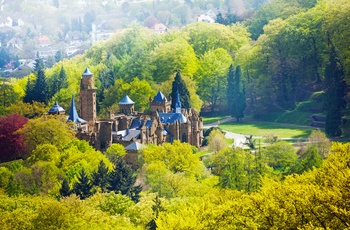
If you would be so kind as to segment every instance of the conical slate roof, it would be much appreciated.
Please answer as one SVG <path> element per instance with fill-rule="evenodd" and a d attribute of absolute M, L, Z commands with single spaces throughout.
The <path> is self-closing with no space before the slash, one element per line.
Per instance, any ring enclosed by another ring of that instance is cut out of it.
<path fill-rule="evenodd" d="M 158 91 L 157 95 L 154 97 L 153 102 L 163 102 L 164 98 L 167 103 L 167 98 L 163 95 L 161 91 Z"/>
<path fill-rule="evenodd" d="M 74 97 L 75 96 L 72 96 L 72 100 L 71 105 L 70 112 L 69 116 L 68 121 L 72 121 L 76 123 L 87 123 L 87 121 L 86 121 L 78 116 L 78 115 L 75 104 Z"/>
<path fill-rule="evenodd" d="M 136 103 L 132 101 L 128 96 L 127 94 L 118 104 L 121 105 L 131 105 Z"/>
<path fill-rule="evenodd" d="M 82 75 L 83 77 L 86 76 L 92 76 L 93 75 L 87 67 Z"/>
<path fill-rule="evenodd" d="M 50 114 L 55 114 L 60 113 L 65 111 L 60 105 L 59 107 L 57 100 L 53 106 L 52 106 L 48 112 Z"/>
<path fill-rule="evenodd" d="M 125 150 L 139 150 L 144 146 L 138 142 L 134 142 L 129 145 L 125 147 Z"/>

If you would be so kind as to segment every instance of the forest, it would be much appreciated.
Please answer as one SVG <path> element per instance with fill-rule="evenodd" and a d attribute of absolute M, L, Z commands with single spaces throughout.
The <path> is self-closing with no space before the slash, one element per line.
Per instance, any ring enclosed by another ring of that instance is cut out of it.
<path fill-rule="evenodd" d="M 2 150 L 0 168 L 0 221 L 3 229 L 256 229 L 316 229 L 348 229 L 350 224 L 349 207 L 350 143 L 331 142 L 327 137 L 341 137 L 349 132 L 346 124 L 350 65 L 349 23 L 350 5 L 347 0 L 313 0 L 301 1 L 274 0 L 259 7 L 251 17 L 237 22 L 231 20 L 228 14 L 219 16 L 215 24 L 201 23 L 189 24 L 180 29 L 158 34 L 136 23 L 125 29 L 117 31 L 109 40 L 97 43 L 82 55 L 60 61 L 51 68 L 45 68 L 45 62 L 38 58 L 33 73 L 22 79 L 1 79 L 0 112 L 0 146 Z M 43 116 L 56 100 L 68 112 L 72 95 L 78 98 L 81 75 L 87 66 L 93 74 L 97 88 L 98 112 L 100 118 L 106 118 L 109 110 L 117 110 L 118 103 L 126 93 L 135 103 L 135 110 L 142 111 L 148 110 L 149 100 L 159 89 L 168 97 L 176 73 L 179 71 L 189 90 L 192 107 L 203 113 L 226 113 L 235 117 L 239 123 L 246 115 L 262 120 L 267 114 L 292 112 L 306 106 L 314 112 L 325 117 L 325 132 L 315 129 L 308 138 L 308 144 L 297 149 L 291 143 L 267 138 L 265 146 L 246 149 L 229 147 L 220 129 L 208 133 L 208 147 L 213 154 L 202 158 L 199 150 L 185 143 L 176 142 L 159 146 L 150 145 L 138 152 L 139 166 L 137 170 L 132 169 L 122 160 L 126 153 L 122 145 L 114 144 L 103 153 L 94 149 L 86 142 L 76 138 L 70 123 L 58 116 Z M 245 95 L 244 113 L 235 113 L 230 95 L 237 91 L 236 83 L 242 90 L 239 95 Z M 241 81 L 235 83 L 233 76 Z"/>

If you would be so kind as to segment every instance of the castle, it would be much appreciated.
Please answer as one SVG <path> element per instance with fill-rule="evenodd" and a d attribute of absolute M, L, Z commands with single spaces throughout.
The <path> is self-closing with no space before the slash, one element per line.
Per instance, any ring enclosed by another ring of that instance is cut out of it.
<path fill-rule="evenodd" d="M 118 104 L 120 109 L 119 113 L 110 112 L 108 119 L 97 119 L 96 114 L 96 88 L 94 85 L 93 75 L 87 67 L 82 76 L 80 87 L 80 115 L 79 117 L 73 97 L 68 120 L 74 122 L 77 127 L 77 138 L 86 140 L 97 149 L 104 151 L 113 143 L 117 143 L 121 144 L 129 151 L 137 151 L 141 145 L 152 144 L 159 145 L 166 142 L 172 143 L 175 139 L 182 142 L 186 142 L 198 148 L 201 146 L 203 138 L 203 123 L 197 111 L 193 109 L 182 109 L 179 93 L 176 99 L 176 107 L 172 112 L 171 107 L 171 102 L 159 91 L 153 99 L 150 99 L 150 111 L 142 112 L 133 111 L 135 103 L 126 95 Z M 50 114 L 59 113 L 61 107 L 56 103 L 49 111 Z"/>

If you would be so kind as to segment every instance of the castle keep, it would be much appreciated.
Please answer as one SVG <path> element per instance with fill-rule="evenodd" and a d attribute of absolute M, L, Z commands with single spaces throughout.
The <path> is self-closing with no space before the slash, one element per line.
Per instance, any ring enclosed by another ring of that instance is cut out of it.
<path fill-rule="evenodd" d="M 203 123 L 197 111 L 193 109 L 182 109 L 179 93 L 176 99 L 176 107 L 172 112 L 171 107 L 171 100 L 169 100 L 159 91 L 155 97 L 150 99 L 150 111 L 142 112 L 133 111 L 135 103 L 127 94 L 119 103 L 120 113 L 110 112 L 109 118 L 103 119 L 97 119 L 96 114 L 96 88 L 94 85 L 93 75 L 87 67 L 82 76 L 80 87 L 80 117 L 75 106 L 74 98 L 72 98 L 72 104 L 68 120 L 72 121 L 77 124 L 77 138 L 86 140 L 97 149 L 104 151 L 113 143 L 118 143 L 124 145 L 128 150 L 139 150 L 134 148 L 138 148 L 143 144 L 154 144 L 158 145 L 167 142 L 171 143 L 175 140 L 188 143 L 199 148 L 201 146 L 203 138 Z M 55 108 L 59 106 L 55 104 Z"/>

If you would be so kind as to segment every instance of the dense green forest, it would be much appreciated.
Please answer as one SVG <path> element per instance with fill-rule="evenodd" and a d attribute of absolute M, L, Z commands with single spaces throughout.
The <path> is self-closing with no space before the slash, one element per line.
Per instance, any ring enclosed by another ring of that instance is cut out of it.
<path fill-rule="evenodd" d="M 327 136 L 342 136 L 342 117 L 347 114 L 347 85 L 350 79 L 349 21 L 350 5 L 346 0 L 314 0 L 302 1 L 274 0 L 258 8 L 252 17 L 236 23 L 225 15 L 216 24 L 200 23 L 189 24 L 180 29 L 159 35 L 137 24 L 117 32 L 110 40 L 96 44 L 84 54 L 58 63 L 50 69 L 44 69 L 44 64 L 38 58 L 36 68 L 30 76 L 22 79 L 2 79 L 1 90 L 0 146 L 2 150 L 0 172 L 0 221 L 3 229 L 224 229 L 253 229 L 288 228 L 313 229 L 317 228 L 344 229 L 349 228 L 349 212 L 350 144 L 330 142 L 321 130 L 311 132 L 307 145 L 298 149 L 286 142 L 269 139 L 263 148 L 251 146 L 248 150 L 228 147 L 221 132 L 217 130 L 209 133 L 208 147 L 214 154 L 201 158 L 197 149 L 185 143 L 176 142 L 159 146 L 150 145 L 139 152 L 139 169 L 135 171 L 125 164 L 122 158 L 126 153 L 122 145 L 114 144 L 103 153 L 92 148 L 87 142 L 76 139 L 69 123 L 56 116 L 42 116 L 56 100 L 68 111 L 72 95 L 78 96 L 80 79 L 84 69 L 88 67 L 94 75 L 97 92 L 99 117 L 107 117 L 107 110 L 117 110 L 117 104 L 126 93 L 135 103 L 135 110 L 148 110 L 149 100 L 160 89 L 166 96 L 170 95 L 175 74 L 179 71 L 189 90 L 192 107 L 204 111 L 228 113 L 242 121 L 241 107 L 245 113 L 260 119 L 269 113 L 303 111 L 303 107 L 325 116 Z"/>
<path fill-rule="evenodd" d="M 259 8 L 252 17 L 242 22 L 228 25 L 200 23 L 190 24 L 179 30 L 174 30 L 164 34 L 157 34 L 136 24 L 127 29 L 119 31 L 109 41 L 97 43 L 83 55 L 62 61 L 50 69 L 45 70 L 48 99 L 50 106 L 56 99 L 65 108 L 69 108 L 69 101 L 72 93 L 77 94 L 79 89 L 79 80 L 84 69 L 88 66 L 94 74 L 98 91 L 98 110 L 101 117 L 105 116 L 108 109 L 116 109 L 116 102 L 127 94 L 135 101 L 137 110 L 147 110 L 149 96 L 154 96 L 157 89 L 162 90 L 165 95 L 169 95 L 176 70 L 180 71 L 190 91 L 192 106 L 199 111 L 203 105 L 211 111 L 219 110 L 223 111 L 227 110 L 227 92 L 229 67 L 232 63 L 234 67 L 240 66 L 247 103 L 246 113 L 259 117 L 268 112 L 284 112 L 293 111 L 302 101 L 309 101 L 312 94 L 316 92 L 321 96 L 316 99 L 322 101 L 322 92 L 331 94 L 337 86 L 343 88 L 339 95 L 325 97 L 330 105 L 334 105 L 333 101 L 344 99 L 347 103 L 346 90 L 346 82 L 349 78 L 348 23 L 346 19 L 349 8 L 347 1 L 307 1 L 303 3 L 296 1 L 274 1 Z M 19 80 L 13 85 L 15 92 L 10 101 L 6 95 L 2 100 L 2 114 L 7 114 L 5 107 L 24 97 L 27 82 L 35 83 L 36 75 L 32 74 L 28 79 Z M 336 82 L 327 79 L 326 70 L 331 58 L 337 61 L 335 67 L 339 67 L 341 73 Z M 310 104 L 311 109 L 319 113 L 328 113 L 328 106 L 321 106 L 325 103 Z M 65 85 L 56 85 L 63 67 L 67 79 Z M 344 111 L 344 106 L 339 105 L 333 110 Z M 5 89 L 8 84 L 2 84 Z"/>

